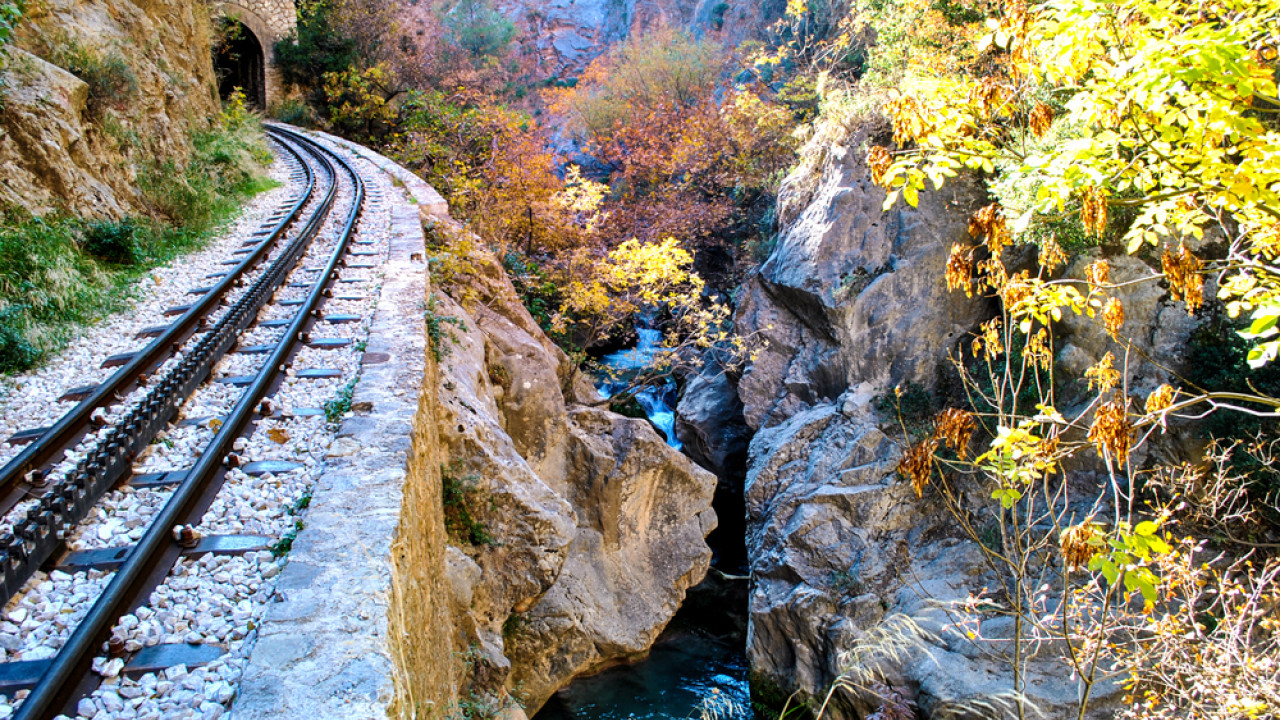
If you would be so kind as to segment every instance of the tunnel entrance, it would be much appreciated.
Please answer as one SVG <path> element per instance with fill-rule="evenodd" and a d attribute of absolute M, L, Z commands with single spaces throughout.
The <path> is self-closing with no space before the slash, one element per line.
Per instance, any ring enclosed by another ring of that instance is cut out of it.
<path fill-rule="evenodd" d="M 252 31 L 237 19 L 225 17 L 219 21 L 221 38 L 214 49 L 214 65 L 218 80 L 219 95 L 225 101 L 237 87 L 242 90 L 249 105 L 259 110 L 266 110 L 265 55 L 262 44 Z"/>

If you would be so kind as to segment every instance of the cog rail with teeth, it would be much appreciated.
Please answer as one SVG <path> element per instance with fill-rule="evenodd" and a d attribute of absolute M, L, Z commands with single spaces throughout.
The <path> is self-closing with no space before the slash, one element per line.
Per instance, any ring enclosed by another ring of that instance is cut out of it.
<path fill-rule="evenodd" d="M 348 162 L 301 135 L 280 127 L 267 126 L 276 140 L 295 144 L 317 160 L 332 180 L 323 215 L 328 213 L 339 183 L 339 172 L 349 177 L 353 189 L 351 206 L 338 234 L 335 249 L 274 349 L 238 399 L 217 432 L 120 565 L 111 580 L 19 706 L 14 717 L 20 720 L 48 720 L 62 712 L 74 713 L 76 701 L 92 692 L 101 679 L 90 672 L 94 658 L 111 650 L 107 641 L 119 618 L 139 605 L 163 582 L 191 539 L 182 535 L 197 524 L 214 499 L 229 468 L 242 462 L 233 452 L 234 443 L 253 424 L 255 414 L 272 412 L 261 400 L 281 384 L 293 356 L 318 314 L 318 307 L 337 279 L 364 203 L 364 182 Z M 72 518 L 84 518 L 92 504 L 90 496 L 99 496 L 130 469 L 131 454 L 140 452 L 177 412 L 182 400 L 210 375 L 214 363 L 234 346 L 237 333 L 247 327 L 292 269 L 324 221 L 319 212 L 289 248 L 166 379 L 160 381 L 143 403 L 126 415 L 82 464 L 50 493 L 22 527 L 28 535 L 11 539 L 2 560 L 6 570 L 6 600 L 18 590 L 9 588 L 9 567 L 16 559 L 13 549 L 23 553 L 17 566 L 31 572 L 38 563 L 32 549 L 58 545 Z"/>
<path fill-rule="evenodd" d="M 303 172 L 303 190 L 292 204 L 278 211 L 276 221 L 265 230 L 254 233 L 261 241 L 171 324 L 157 331 L 157 336 L 141 350 L 122 359 L 122 366 L 100 385 L 86 390 L 88 395 L 50 427 L 24 433 L 28 435 L 39 433 L 35 439 L 0 469 L 0 512 L 6 512 L 30 493 L 39 494 L 50 466 L 93 428 L 95 411 L 112 403 L 146 382 L 146 376 L 178 352 L 178 348 L 207 322 L 208 317 L 217 310 L 231 291 L 244 283 L 244 276 L 264 260 L 298 218 L 304 207 L 316 194 L 317 180 L 308 163 L 290 145 L 279 143 L 285 152 L 287 162 Z M 26 439 L 16 436 L 8 442 L 21 442 Z"/>

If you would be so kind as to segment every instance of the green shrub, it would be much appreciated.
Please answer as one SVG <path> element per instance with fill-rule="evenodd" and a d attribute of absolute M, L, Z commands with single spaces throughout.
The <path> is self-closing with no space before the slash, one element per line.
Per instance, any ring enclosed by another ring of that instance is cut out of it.
<path fill-rule="evenodd" d="M 19 325 L 23 319 L 23 313 L 28 307 L 24 305 L 13 305 L 0 310 L 0 372 L 9 373 L 23 370 L 33 365 L 40 358 L 40 351 L 26 338 Z"/>
<path fill-rule="evenodd" d="M 142 226 L 132 218 L 126 218 L 121 221 L 93 221 L 86 226 L 82 246 L 85 251 L 96 258 L 111 264 L 128 265 L 135 265 L 145 261 L 145 251 L 139 243 L 139 236 Z"/>
<path fill-rule="evenodd" d="M 788 693 L 779 684 L 766 674 L 753 670 L 748 677 L 751 704 L 757 718 L 768 720 L 813 720 L 814 714 L 811 708 L 795 693 Z"/>
<path fill-rule="evenodd" d="M 476 476 L 472 475 L 459 476 L 460 464 L 456 462 L 449 465 L 441 465 L 442 501 L 446 532 L 453 541 L 473 545 L 496 545 L 496 540 L 483 523 L 472 516 L 472 507 L 480 490 L 476 486 Z"/>
<path fill-rule="evenodd" d="M 2 1 L 0 5 L 0 71 L 6 67 L 7 56 L 3 51 L 4 46 L 8 44 L 12 36 L 12 32 L 20 20 L 24 11 L 24 3 L 20 2 Z M 4 92 L 4 79 L 0 76 L 0 93 Z M 0 96 L 0 102 L 2 102 L 2 96 Z"/>
<path fill-rule="evenodd" d="M 304 127 L 314 126 L 316 121 L 314 110 L 305 102 L 296 98 L 288 98 L 272 106 L 268 112 L 269 116 L 281 122 Z"/>
<path fill-rule="evenodd" d="M 335 27 L 331 5 L 323 0 L 299 3 L 297 31 L 275 44 L 275 59 L 286 83 L 319 92 L 323 76 L 327 73 L 344 71 L 358 63 L 357 45 L 353 39 L 341 37 Z"/>
<path fill-rule="evenodd" d="M 440 314 L 437 310 L 438 298 L 434 293 L 427 300 L 424 316 L 427 334 L 430 341 L 430 350 L 434 359 L 437 363 L 450 353 L 451 347 L 448 343 L 456 342 L 456 336 L 450 331 L 446 329 L 446 325 L 451 325 L 466 333 L 467 329 L 464 322 L 456 316 Z"/>
<path fill-rule="evenodd" d="M 114 52 L 104 54 L 82 45 L 76 40 L 67 39 L 57 44 L 51 55 L 50 60 L 78 77 L 88 85 L 88 111 L 94 118 L 100 118 L 106 109 L 124 107 L 138 95 L 138 79 L 124 57 Z"/>
<path fill-rule="evenodd" d="M 865 586 L 858 576 L 856 572 L 847 569 L 843 569 L 832 573 L 831 582 L 833 589 L 841 596 L 847 598 L 852 598 L 856 597 L 864 592 Z"/>
<path fill-rule="evenodd" d="M 444 24 L 449 33 L 449 40 L 455 45 L 465 50 L 477 61 L 496 56 L 500 56 L 515 36 L 515 25 L 493 7 L 492 0 L 462 0 L 444 17 Z"/>
<path fill-rule="evenodd" d="M 725 15 L 730 6 L 727 2 L 719 2 L 711 9 L 710 16 L 711 23 L 714 28 L 718 30 L 722 29 L 725 21 Z"/>
<path fill-rule="evenodd" d="M 353 378 L 336 393 L 335 398 L 324 403 L 323 408 L 327 422 L 335 425 L 341 422 L 345 414 L 351 410 L 353 397 L 357 379 Z"/>

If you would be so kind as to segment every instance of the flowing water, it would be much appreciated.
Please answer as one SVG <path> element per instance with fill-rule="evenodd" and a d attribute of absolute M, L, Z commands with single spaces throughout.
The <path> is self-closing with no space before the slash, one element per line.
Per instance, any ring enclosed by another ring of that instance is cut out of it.
<path fill-rule="evenodd" d="M 602 397 L 609 397 L 627 388 L 630 380 L 636 373 L 651 363 L 661 348 L 662 334 L 660 330 L 644 327 L 637 327 L 638 340 L 635 347 L 608 354 L 601 358 L 601 365 L 610 372 L 610 377 L 602 380 L 599 389 Z M 676 387 L 674 381 L 668 380 L 663 383 L 640 390 L 635 397 L 652 423 L 658 427 L 672 447 L 680 450 L 682 446 L 676 436 L 674 428 L 675 416 Z"/>
<path fill-rule="evenodd" d="M 553 696 L 533 720 L 751 720 L 754 715 L 749 703 L 748 664 L 745 656 L 746 602 L 745 583 L 721 580 L 714 570 L 705 582 L 690 590 L 685 603 L 644 660 L 576 680 Z M 599 383 L 602 396 L 608 397 L 626 388 L 628 379 L 650 362 L 661 347 L 661 331 L 639 326 L 637 347 L 612 353 L 602 358 L 602 364 L 611 371 L 611 377 Z M 681 448 L 674 431 L 675 383 L 643 389 L 636 397 L 651 422 L 665 434 L 670 445 Z"/>
<path fill-rule="evenodd" d="M 677 619 L 655 644 L 645 660 L 630 665 L 615 667 L 592 676 L 577 679 L 566 688 L 555 694 L 533 720 L 680 720 L 710 718 L 725 720 L 748 720 L 752 717 L 747 678 L 747 663 L 739 639 L 721 640 L 698 628 L 687 627 Z"/>

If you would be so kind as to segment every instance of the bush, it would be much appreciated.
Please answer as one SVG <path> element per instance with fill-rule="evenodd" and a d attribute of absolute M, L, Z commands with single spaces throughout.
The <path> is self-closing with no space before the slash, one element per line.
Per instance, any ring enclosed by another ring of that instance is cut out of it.
<path fill-rule="evenodd" d="M 0 3 L 0 70 L 5 69 L 7 56 L 3 51 L 4 46 L 8 44 L 11 39 L 13 30 L 20 20 L 24 11 L 24 2 L 12 2 L 7 0 Z M 4 80 L 0 77 L 0 94 L 4 89 Z"/>
<path fill-rule="evenodd" d="M 201 234 L 235 210 L 244 199 L 267 188 L 270 182 L 260 176 L 260 168 L 270 162 L 272 156 L 266 146 L 258 119 L 243 108 L 243 95 L 233 95 L 219 123 L 209 130 L 193 133 L 193 155 L 185 165 L 170 161 L 144 168 L 139 174 L 139 182 L 144 198 L 153 211 L 174 226 L 190 228 Z"/>
<path fill-rule="evenodd" d="M 493 545 L 497 542 L 485 525 L 473 517 L 471 508 L 479 491 L 476 485 L 476 477 L 472 475 L 458 476 L 461 464 L 455 463 L 441 467 L 442 493 L 442 501 L 446 530 L 450 538 L 455 541 L 472 545 Z"/>
<path fill-rule="evenodd" d="M 310 127 L 314 125 L 316 120 L 314 110 L 306 103 L 295 98 L 289 98 L 272 106 L 268 111 L 269 116 L 281 122 L 303 127 Z"/>
<path fill-rule="evenodd" d="M 300 3 L 297 28 L 295 32 L 275 44 L 275 58 L 286 83 L 311 90 L 319 91 L 322 77 L 328 73 L 343 72 L 358 62 L 356 43 L 352 39 L 342 36 L 334 26 L 335 22 L 331 5 L 323 0 Z"/>
<path fill-rule="evenodd" d="M 469 53 L 474 61 L 502 55 L 515 35 L 515 25 L 495 9 L 491 0 L 462 0 L 459 4 L 449 12 L 444 21 L 451 42 Z"/>
<path fill-rule="evenodd" d="M 80 220 L 64 217 L 37 218 L 19 210 L 10 210 L 0 217 L 0 371 L 13 373 L 34 366 L 48 352 L 64 344 L 70 337 L 71 326 L 94 321 L 103 314 L 123 307 L 111 274 L 80 248 L 83 229 Z"/>
<path fill-rule="evenodd" d="M 27 307 L 23 305 L 13 305 L 0 310 L 0 372 L 8 373 L 20 371 L 32 366 L 40 357 L 40 351 L 25 336 L 20 325 L 23 320 L 23 314 Z"/>
<path fill-rule="evenodd" d="M 143 261 L 145 257 L 144 249 L 139 245 L 138 237 L 141 227 L 133 218 L 127 218 L 121 221 L 93 221 L 86 226 L 82 246 L 85 251 L 96 258 L 111 264 L 134 265 Z"/>
<path fill-rule="evenodd" d="M 99 119 L 107 108 L 120 108 L 125 106 L 138 95 L 138 82 L 135 74 L 124 57 L 114 52 L 105 54 L 81 45 L 78 41 L 68 39 L 58 44 L 52 54 L 51 61 L 77 76 L 88 85 L 88 95 L 87 108 L 91 116 Z"/>

